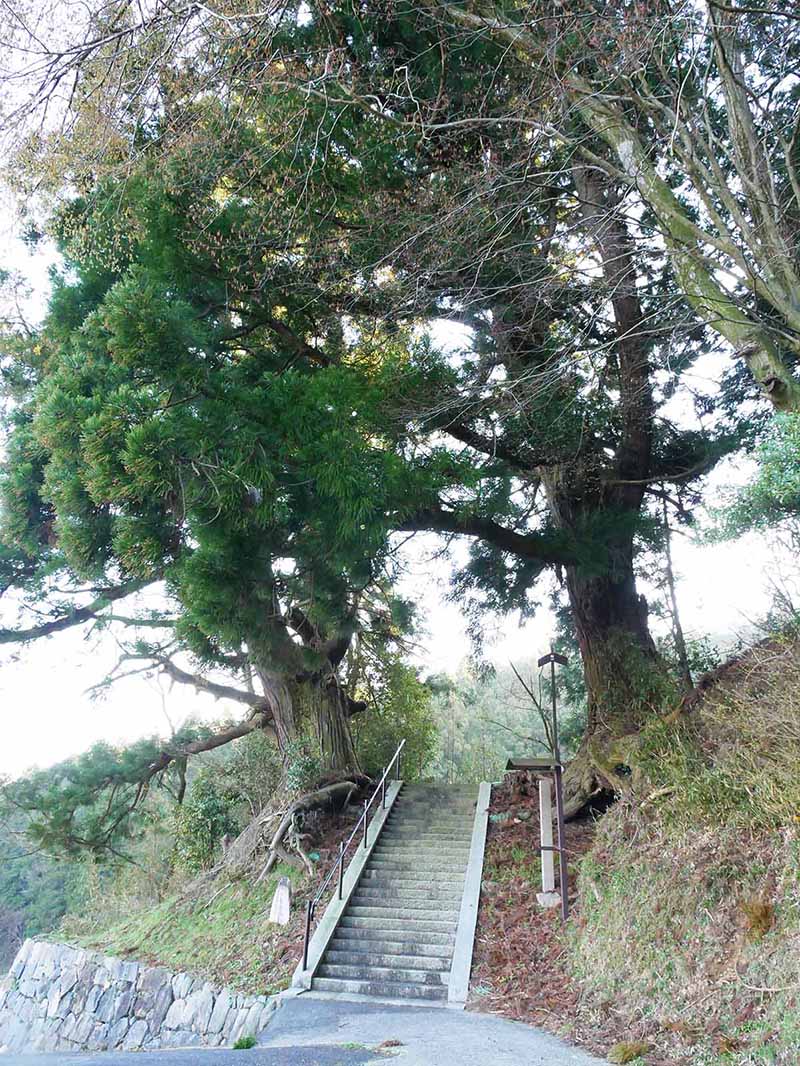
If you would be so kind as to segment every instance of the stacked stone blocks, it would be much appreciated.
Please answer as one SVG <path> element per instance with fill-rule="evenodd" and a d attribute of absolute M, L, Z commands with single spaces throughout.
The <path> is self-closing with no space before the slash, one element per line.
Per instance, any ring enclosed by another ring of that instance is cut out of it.
<path fill-rule="evenodd" d="M 277 1004 L 277 997 L 247 996 L 231 992 L 198 978 L 51 942 L 27 940 L 21 948 L 7 976 L 0 984 L 0 1051 L 128 1050 L 231 1045 L 241 1037 L 261 1034 Z"/>

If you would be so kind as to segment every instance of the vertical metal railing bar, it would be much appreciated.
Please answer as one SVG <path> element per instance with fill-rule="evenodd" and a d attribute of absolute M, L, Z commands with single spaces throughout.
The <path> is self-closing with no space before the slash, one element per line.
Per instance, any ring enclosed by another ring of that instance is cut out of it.
<path fill-rule="evenodd" d="M 381 794 L 381 806 L 385 809 L 386 781 L 392 768 L 396 769 L 396 780 L 400 780 L 400 759 L 406 740 L 402 739 L 388 765 L 384 770 L 380 780 L 368 801 L 364 800 L 364 809 L 357 823 L 346 842 L 340 843 L 339 855 L 337 861 L 331 868 L 314 896 L 307 901 L 303 955 L 303 971 L 308 969 L 308 953 L 311 927 L 317 905 L 334 874 L 338 872 L 338 899 L 343 899 L 343 875 L 345 854 L 360 830 L 363 822 L 363 848 L 368 849 L 368 815 L 377 796 Z"/>

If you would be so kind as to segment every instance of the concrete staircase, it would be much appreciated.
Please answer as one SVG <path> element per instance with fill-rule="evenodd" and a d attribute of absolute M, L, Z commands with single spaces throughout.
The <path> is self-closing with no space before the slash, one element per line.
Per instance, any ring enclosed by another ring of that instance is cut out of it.
<path fill-rule="evenodd" d="M 401 791 L 311 983 L 312 990 L 396 999 L 447 1001 L 448 983 L 473 829 L 477 789 L 442 786 L 405 785 Z"/>

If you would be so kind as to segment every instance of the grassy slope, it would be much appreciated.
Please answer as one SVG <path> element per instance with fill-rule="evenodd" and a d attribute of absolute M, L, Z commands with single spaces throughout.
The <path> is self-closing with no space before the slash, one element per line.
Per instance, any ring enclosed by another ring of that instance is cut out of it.
<path fill-rule="evenodd" d="M 535 838 L 535 812 L 506 788 L 495 804 L 525 817 L 523 823 L 497 823 L 490 840 L 488 876 L 479 927 L 475 1005 L 535 1021 L 602 1052 L 622 1041 L 650 1046 L 637 1061 L 652 1066 L 677 1062 L 697 1066 L 798 1066 L 800 1052 L 800 639 L 793 635 L 763 643 L 717 673 L 688 707 L 644 736 L 640 756 L 646 772 L 636 778 L 632 792 L 598 821 L 593 844 L 587 848 L 575 840 L 571 848 L 579 885 L 573 918 L 565 932 L 532 904 L 528 860 L 520 851 L 519 833 Z"/>
<path fill-rule="evenodd" d="M 295 905 L 290 923 L 285 927 L 269 923 L 268 918 L 273 895 L 279 876 L 299 877 L 296 870 L 279 867 L 273 875 L 257 886 L 244 879 L 230 883 L 220 890 L 218 884 L 208 893 L 193 900 L 177 895 L 151 908 L 143 910 L 109 928 L 71 938 L 75 943 L 111 954 L 197 974 L 241 992 L 259 994 L 276 992 L 288 986 L 299 956 L 303 922 L 302 907 Z"/>
<path fill-rule="evenodd" d="M 678 835 L 656 823 L 645 826 L 628 803 L 600 831 L 596 845 L 581 867 L 581 910 L 569 937 L 573 969 L 584 991 L 587 1008 L 600 1013 L 622 1008 L 632 1039 L 642 1039 L 660 1050 L 659 1061 L 687 1062 L 697 1066 L 781 1063 L 790 1066 L 800 1062 L 800 1011 L 798 1005 L 800 954 L 800 847 L 795 831 L 691 828 Z"/>
<path fill-rule="evenodd" d="M 287 988 L 302 952 L 306 902 L 338 854 L 339 842 L 348 836 L 361 811 L 357 803 L 342 812 L 320 811 L 310 817 L 305 828 L 308 850 L 321 856 L 312 878 L 297 869 L 281 864 L 260 885 L 244 874 L 228 879 L 218 878 L 187 886 L 178 884 L 170 896 L 157 904 L 136 896 L 133 873 L 116 879 L 107 888 L 101 880 L 95 887 L 84 914 L 67 916 L 57 936 L 76 945 L 198 975 L 242 993 L 269 994 Z M 293 884 L 290 922 L 284 927 L 269 922 L 269 913 L 279 877 L 288 876 Z"/>

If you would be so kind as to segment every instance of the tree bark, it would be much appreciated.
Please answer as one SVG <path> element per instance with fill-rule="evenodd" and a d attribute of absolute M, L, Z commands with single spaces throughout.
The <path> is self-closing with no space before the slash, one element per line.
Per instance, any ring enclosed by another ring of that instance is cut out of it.
<path fill-rule="evenodd" d="M 321 765 L 324 770 L 340 773 L 360 772 L 348 719 L 352 708 L 359 705 L 352 704 L 335 675 L 330 673 L 296 679 L 291 686 L 298 732 L 306 730 L 307 734 L 313 734 L 318 742 Z"/>
<path fill-rule="evenodd" d="M 637 590 L 634 568 L 634 542 L 637 512 L 617 512 L 613 537 L 605 543 L 602 569 L 578 564 L 565 567 L 565 579 L 583 665 L 587 696 L 587 728 L 579 750 L 565 772 L 566 816 L 576 816 L 597 794 L 618 792 L 624 788 L 629 776 L 638 733 L 647 721 L 660 712 L 669 691 L 668 675 L 649 631 L 647 601 Z M 549 473 L 544 480 L 552 514 L 562 529 L 579 524 L 583 515 L 600 511 L 598 502 L 580 498 L 580 475 L 563 470 Z"/>
<path fill-rule="evenodd" d="M 359 771 L 360 767 L 354 745 L 348 717 L 348 699 L 337 678 L 333 677 L 327 684 L 322 687 L 316 722 L 321 755 L 324 768 L 337 771 Z"/>
<path fill-rule="evenodd" d="M 665 580 L 669 597 L 668 601 L 672 622 L 673 634 L 680 673 L 682 686 L 686 692 L 691 691 L 694 686 L 683 627 L 681 622 L 678 604 L 675 577 L 672 560 L 671 539 L 671 533 L 666 497 L 662 501 L 662 517 L 664 536 Z"/>
<path fill-rule="evenodd" d="M 597 792 L 619 790 L 629 773 L 629 745 L 622 739 L 635 736 L 648 719 L 662 708 L 667 674 L 649 630 L 647 601 L 637 592 L 634 565 L 635 537 L 652 463 L 653 419 L 654 411 L 649 354 L 651 340 L 643 326 L 633 242 L 626 223 L 616 210 L 615 191 L 595 169 L 576 167 L 573 171 L 583 227 L 597 249 L 602 263 L 605 288 L 614 314 L 616 375 L 619 397 L 619 432 L 612 458 L 599 451 L 542 473 L 555 526 L 585 538 L 595 524 L 601 538 L 604 558 L 597 563 L 566 566 L 566 584 L 583 663 L 588 705 L 587 730 L 581 748 L 565 777 L 568 811 L 574 815 Z"/>
<path fill-rule="evenodd" d="M 297 736 L 297 723 L 293 695 L 288 680 L 274 669 L 256 665 L 256 671 L 263 689 L 265 702 L 270 710 L 278 748 L 283 757 L 289 745 Z"/>

